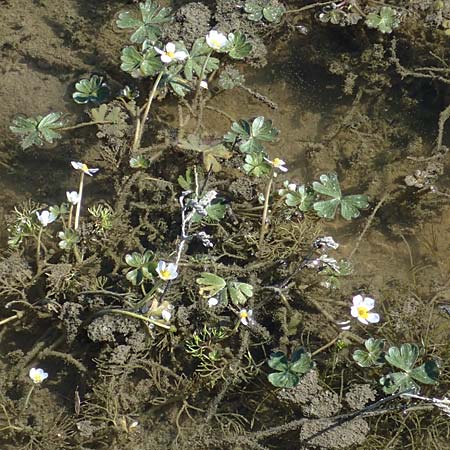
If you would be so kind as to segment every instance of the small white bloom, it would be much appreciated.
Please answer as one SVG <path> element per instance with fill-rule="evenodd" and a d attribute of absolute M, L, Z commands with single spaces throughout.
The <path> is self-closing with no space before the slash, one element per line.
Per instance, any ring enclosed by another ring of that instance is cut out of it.
<path fill-rule="evenodd" d="M 200 83 L 200 87 L 204 89 L 209 89 L 208 82 L 206 80 L 202 80 Z"/>
<path fill-rule="evenodd" d="M 273 160 L 267 159 L 269 158 L 263 158 L 271 165 L 276 169 L 280 170 L 282 172 L 286 172 L 288 171 L 285 161 L 278 158 L 274 158 Z"/>
<path fill-rule="evenodd" d="M 46 373 L 43 369 L 39 368 L 31 368 L 29 372 L 29 376 L 31 379 L 35 384 L 39 384 L 43 382 L 44 380 L 48 378 L 48 373 Z"/>
<path fill-rule="evenodd" d="M 211 30 L 206 37 L 206 41 L 208 46 L 217 51 L 223 50 L 228 44 L 229 42 L 225 34 L 221 33 L 216 30 Z"/>
<path fill-rule="evenodd" d="M 185 51 L 177 51 L 174 43 L 170 42 L 165 45 L 164 50 L 154 47 L 155 51 L 160 54 L 161 61 L 166 64 L 168 64 L 175 60 L 176 61 L 181 61 L 185 60 L 188 56 Z"/>
<path fill-rule="evenodd" d="M 36 213 L 38 220 L 44 228 L 45 227 L 56 219 L 55 215 L 48 211 L 49 210 L 45 210 L 41 212 L 42 213 L 36 212 Z"/>
<path fill-rule="evenodd" d="M 79 195 L 77 191 L 66 191 L 66 195 L 68 202 L 69 202 L 74 205 L 76 205 L 79 201 Z"/>
<path fill-rule="evenodd" d="M 90 168 L 85 164 L 81 162 L 71 161 L 71 164 L 74 169 L 79 170 L 88 175 L 91 176 L 99 170 L 98 168 Z"/>
<path fill-rule="evenodd" d="M 177 267 L 174 263 L 168 263 L 168 264 L 164 261 L 159 261 L 157 267 L 156 266 L 156 271 L 161 279 L 165 281 L 173 280 L 174 279 L 178 276 Z"/>
<path fill-rule="evenodd" d="M 379 314 L 370 312 L 375 306 L 375 299 L 368 297 L 364 297 L 361 295 L 357 295 L 353 297 L 353 304 L 351 308 L 351 316 L 356 318 L 362 323 L 366 325 L 370 323 L 378 323 L 380 319 Z"/>
<path fill-rule="evenodd" d="M 288 183 L 287 186 L 288 190 L 294 192 L 296 191 L 297 187 L 298 186 L 294 183 Z"/>
<path fill-rule="evenodd" d="M 171 312 L 167 309 L 164 309 L 161 314 L 162 318 L 167 322 L 170 322 L 170 320 L 172 316 Z"/>
<path fill-rule="evenodd" d="M 219 302 L 217 298 L 215 297 L 210 297 L 208 300 L 208 305 L 209 307 L 213 307 L 217 305 L 218 305 Z"/>
<path fill-rule="evenodd" d="M 254 323 L 254 319 L 252 318 L 253 314 L 253 312 L 252 310 L 242 309 L 239 313 L 240 320 L 243 325 L 247 326 Z"/>

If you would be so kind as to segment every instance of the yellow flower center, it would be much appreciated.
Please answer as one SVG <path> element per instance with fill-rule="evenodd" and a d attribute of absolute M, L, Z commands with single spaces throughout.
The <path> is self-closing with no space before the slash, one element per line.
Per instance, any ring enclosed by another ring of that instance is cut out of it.
<path fill-rule="evenodd" d="M 171 58 L 171 59 L 175 58 L 175 52 L 168 51 L 164 52 L 167 53 L 165 54 Z"/>
<path fill-rule="evenodd" d="M 35 383 L 39 383 L 43 381 L 42 378 L 42 376 L 38 373 L 34 375 L 33 380 Z"/>
<path fill-rule="evenodd" d="M 89 169 L 87 165 L 86 164 L 82 164 L 81 169 L 83 172 L 87 172 Z"/>
<path fill-rule="evenodd" d="M 361 306 L 357 308 L 358 314 L 359 317 L 367 320 L 369 315 L 369 311 L 366 306 Z"/>
<path fill-rule="evenodd" d="M 166 269 L 162 270 L 161 269 L 160 274 L 161 278 L 165 280 L 169 279 L 171 275 L 170 271 Z"/>
<path fill-rule="evenodd" d="M 274 166 L 277 167 L 281 165 L 281 160 L 280 158 L 276 158 L 272 161 Z"/>
<path fill-rule="evenodd" d="M 248 318 L 248 312 L 246 311 L 241 311 L 240 313 L 240 317 L 241 319 Z"/>

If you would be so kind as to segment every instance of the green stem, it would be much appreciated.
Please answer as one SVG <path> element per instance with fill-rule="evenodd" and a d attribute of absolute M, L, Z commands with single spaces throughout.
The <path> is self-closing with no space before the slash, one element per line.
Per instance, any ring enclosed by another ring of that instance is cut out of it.
<path fill-rule="evenodd" d="M 297 13 L 301 12 L 318 7 L 323 6 L 329 5 L 336 2 L 335 1 L 335 0 L 332 1 L 320 2 L 307 5 L 303 7 L 298 9 L 290 10 L 286 11 L 285 14 L 293 13 Z"/>
<path fill-rule="evenodd" d="M 39 268 L 40 262 L 40 256 L 41 244 L 41 240 L 43 229 L 45 227 L 41 226 L 39 230 L 39 231 L 37 239 L 36 259 L 36 263 Z"/>
<path fill-rule="evenodd" d="M 106 313 L 110 313 L 123 315 L 139 319 L 165 329 L 169 330 L 172 328 L 170 325 L 166 325 L 158 321 L 134 312 L 116 309 L 108 309 L 101 312 Z"/>
<path fill-rule="evenodd" d="M 32 385 L 31 388 L 28 393 L 24 404 L 23 410 L 25 410 L 27 407 L 32 393 L 35 387 L 35 385 Z"/>
<path fill-rule="evenodd" d="M 80 214 L 82 199 L 83 191 L 84 177 L 84 173 L 85 172 L 81 171 L 79 190 L 78 194 L 79 194 L 76 212 L 74 229 L 77 230 L 79 226 L 79 222 Z"/>
<path fill-rule="evenodd" d="M 269 204 L 269 199 L 273 182 L 274 174 L 274 170 L 272 169 L 271 175 L 268 183 L 267 184 L 265 192 L 265 199 L 261 225 L 259 243 L 259 247 L 261 247 L 263 242 L 267 226 L 267 219 Z"/>
<path fill-rule="evenodd" d="M 109 121 L 91 121 L 89 122 L 85 122 L 81 123 L 71 126 L 66 127 L 58 128 L 58 131 L 67 131 L 76 129 L 81 128 L 86 126 L 99 125 L 113 124 L 115 122 Z"/>
<path fill-rule="evenodd" d="M 139 149 L 143 133 L 145 123 L 147 119 L 150 109 L 158 87 L 164 73 L 165 72 L 160 72 L 154 83 L 153 87 L 149 95 L 145 109 L 142 116 L 139 120 L 138 118 L 135 134 L 132 150 L 135 151 Z"/>
<path fill-rule="evenodd" d="M 197 85 L 195 94 L 193 102 L 193 106 L 195 110 L 197 107 L 198 98 L 201 88 L 201 83 L 203 80 L 205 70 L 213 51 L 211 50 L 206 57 L 201 71 Z"/>

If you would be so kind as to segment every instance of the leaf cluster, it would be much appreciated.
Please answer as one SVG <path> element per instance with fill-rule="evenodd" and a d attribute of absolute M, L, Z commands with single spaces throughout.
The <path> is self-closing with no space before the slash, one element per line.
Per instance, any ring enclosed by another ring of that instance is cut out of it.
<path fill-rule="evenodd" d="M 248 19 L 252 21 L 258 22 L 264 19 L 270 23 L 278 23 L 281 19 L 285 12 L 285 7 L 281 4 L 274 0 L 247 0 L 244 5 L 244 10 Z"/>
<path fill-rule="evenodd" d="M 222 305 L 227 305 L 230 298 L 232 303 L 238 306 L 242 306 L 246 304 L 248 298 L 253 297 L 253 288 L 250 284 L 237 281 L 227 281 L 221 277 L 212 273 L 207 272 L 203 272 L 200 277 L 195 280 L 200 286 L 200 294 L 205 298 L 217 297 Z"/>
<path fill-rule="evenodd" d="M 128 266 L 132 268 L 127 270 L 126 277 L 134 286 L 138 286 L 142 284 L 145 280 L 152 280 L 157 264 L 154 260 L 154 253 L 148 250 L 143 253 L 134 252 L 125 256 L 125 260 Z"/>
<path fill-rule="evenodd" d="M 299 348 L 294 351 L 290 359 L 282 352 L 276 352 L 271 354 L 268 363 L 269 367 L 276 371 L 268 375 L 269 382 L 274 386 L 284 388 L 291 388 L 296 386 L 299 382 L 302 376 L 309 372 L 315 365 L 311 358 L 311 355 L 303 348 Z"/>
<path fill-rule="evenodd" d="M 61 138 L 61 134 L 57 131 L 65 126 L 62 118 L 62 113 L 58 112 L 54 112 L 43 116 L 39 115 L 35 117 L 26 117 L 20 116 L 14 119 L 10 130 L 20 136 L 22 149 L 26 149 L 34 145 L 41 146 L 45 143 L 52 143 L 57 139 Z"/>
<path fill-rule="evenodd" d="M 436 384 L 439 376 L 439 369 L 435 360 L 429 360 L 417 367 L 415 367 L 419 357 L 419 347 L 415 344 L 406 343 L 399 347 L 393 346 L 384 353 L 384 341 L 377 339 L 371 338 L 365 341 L 365 346 L 366 350 L 356 350 L 353 354 L 353 358 L 360 367 L 382 367 L 386 362 L 392 367 L 401 370 L 388 373 L 380 378 L 380 383 L 383 387 L 383 391 L 388 394 L 407 391 L 411 390 L 417 393 L 420 389 L 419 384 Z"/>
<path fill-rule="evenodd" d="M 394 9 L 390 7 L 384 6 L 378 12 L 368 13 L 365 24 L 370 28 L 378 29 L 382 33 L 390 33 L 400 25 L 400 21 Z"/>
<path fill-rule="evenodd" d="M 85 104 L 89 102 L 97 103 L 101 103 L 105 101 L 109 94 L 109 89 L 107 85 L 103 80 L 103 77 L 97 75 L 93 75 L 88 79 L 82 79 L 74 85 L 76 90 L 72 95 L 73 99 L 76 103 Z"/>

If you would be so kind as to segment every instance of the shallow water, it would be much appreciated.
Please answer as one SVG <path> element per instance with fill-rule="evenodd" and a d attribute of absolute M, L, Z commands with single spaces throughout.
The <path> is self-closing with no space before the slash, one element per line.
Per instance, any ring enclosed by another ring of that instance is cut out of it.
<path fill-rule="evenodd" d="M 408 110 L 398 100 L 398 85 L 385 88 L 383 95 L 374 97 L 364 93 L 356 104 L 357 88 L 349 96 L 343 93 L 343 77 L 326 72 L 326 55 L 337 60 L 340 52 L 353 56 L 363 44 L 351 41 L 351 36 L 341 29 L 327 29 L 313 21 L 308 35 L 297 32 L 286 42 L 271 42 L 268 65 L 262 69 L 245 68 L 246 86 L 266 96 L 278 106 L 275 110 L 240 89 L 219 94 L 209 103 L 236 119 L 265 115 L 281 130 L 279 142 L 269 148 L 270 154 L 286 159 L 289 180 L 297 183 L 310 182 L 326 171 L 337 171 L 345 193 L 367 193 L 371 199 L 371 208 L 351 224 L 342 219 L 324 224 L 325 229 L 341 244 L 339 257 L 352 256 L 356 274 L 345 286 L 352 291 L 363 288 L 376 298 L 380 305 L 380 313 L 390 322 L 401 321 L 395 332 L 407 339 L 423 339 L 424 343 L 436 350 L 448 343 L 449 316 L 441 313 L 437 305 L 450 303 L 448 280 L 450 276 L 450 220 L 448 196 L 406 189 L 404 178 L 427 163 L 406 158 L 427 158 L 432 154 L 439 113 L 446 98 L 430 100 L 419 91 L 411 94 L 411 106 Z M 89 130 L 71 133 L 51 148 L 22 151 L 8 129 L 12 119 L 18 114 L 42 114 L 48 111 L 62 111 L 72 118 L 83 118 L 83 106 L 73 104 L 71 97 L 74 82 L 86 73 L 108 74 L 108 80 L 116 87 L 123 81 L 118 62 L 120 50 L 127 38 L 114 27 L 115 18 L 125 1 L 107 1 L 92 2 L 82 0 L 46 1 L 10 0 L 3 5 L 0 21 L 3 61 L 0 89 L 0 239 L 4 246 L 7 234 L 4 216 L 20 201 L 31 199 L 50 204 L 63 201 L 67 190 L 75 185 L 77 178 L 70 170 L 70 161 L 96 152 L 94 132 Z M 217 138 L 230 127 L 224 118 L 212 112 L 204 120 L 205 128 L 213 130 Z M 390 192 L 360 242 L 358 238 L 378 201 Z M 417 336 L 413 328 L 424 320 L 431 324 L 426 335 Z M 439 190 L 445 193 L 450 184 L 448 172 L 437 180 Z M 176 117 L 176 109 L 170 104 L 161 106 L 161 114 Z M 436 287 L 442 287 L 444 294 L 436 299 L 431 308 L 427 304 L 436 292 Z M 102 187 L 94 194 L 99 198 L 107 198 L 108 187 Z M 412 298 L 417 312 L 405 312 Z M 442 144 L 450 145 L 447 134 Z M 412 142 L 423 140 L 413 148 Z M 448 167 L 448 156 L 442 163 Z M 269 448 L 282 449 L 274 444 Z"/>

